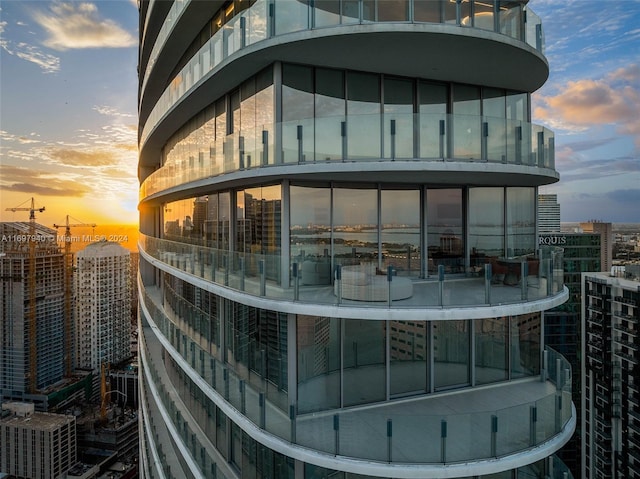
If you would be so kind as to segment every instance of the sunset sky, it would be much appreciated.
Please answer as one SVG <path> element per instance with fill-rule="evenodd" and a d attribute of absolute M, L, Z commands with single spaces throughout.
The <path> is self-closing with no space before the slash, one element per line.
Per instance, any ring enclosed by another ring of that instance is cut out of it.
<path fill-rule="evenodd" d="M 62 223 L 69 213 L 75 222 L 106 224 L 136 223 L 138 188 L 136 174 L 137 8 L 134 0 L 86 2 L 13 1 L 1 0 L 0 10 L 0 221 L 27 221 L 28 213 L 5 212 L 6 207 L 28 206 L 31 197 L 36 197 L 36 206 L 46 206 L 46 211 L 37 215 L 37 222 L 44 224 Z M 529 5 L 543 20 L 547 55 L 552 69 L 548 83 L 533 96 L 533 120 L 555 130 L 556 139 L 556 167 L 561 175 L 561 182 L 541 189 L 541 193 L 558 193 L 563 221 L 599 220 L 617 222 L 640 222 L 640 0 L 532 0 Z"/>

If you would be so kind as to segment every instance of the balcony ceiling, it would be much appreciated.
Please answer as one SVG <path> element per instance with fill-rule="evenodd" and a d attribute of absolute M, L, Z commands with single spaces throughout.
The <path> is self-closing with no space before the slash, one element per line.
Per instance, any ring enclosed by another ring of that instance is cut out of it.
<path fill-rule="evenodd" d="M 222 62 L 204 77 L 192 92 L 179 101 L 149 135 L 140 153 L 140 166 L 152 166 L 156 164 L 161 147 L 172 134 L 198 111 L 238 85 L 244 79 L 277 61 L 305 64 L 325 67 L 385 73 L 394 75 L 488 86 L 531 92 L 541 87 L 548 77 L 549 67 L 544 56 L 525 43 L 493 32 L 451 25 L 435 24 L 387 24 L 379 23 L 308 30 L 277 36 L 251 45 Z"/>

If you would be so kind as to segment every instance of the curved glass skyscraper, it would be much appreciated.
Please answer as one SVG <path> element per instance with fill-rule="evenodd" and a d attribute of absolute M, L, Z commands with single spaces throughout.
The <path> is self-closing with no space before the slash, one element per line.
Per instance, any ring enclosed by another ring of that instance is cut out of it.
<path fill-rule="evenodd" d="M 531 123 L 530 96 L 549 76 L 540 21 L 522 0 L 312 0 L 140 1 L 139 115 L 140 239 L 140 378 L 143 426 L 141 446 L 144 477 L 271 478 L 452 478 L 571 477 L 555 455 L 576 428 L 569 364 L 543 343 L 542 312 L 566 301 L 560 247 L 538 245 L 536 210 L 538 187 L 556 182 L 553 132 Z"/>

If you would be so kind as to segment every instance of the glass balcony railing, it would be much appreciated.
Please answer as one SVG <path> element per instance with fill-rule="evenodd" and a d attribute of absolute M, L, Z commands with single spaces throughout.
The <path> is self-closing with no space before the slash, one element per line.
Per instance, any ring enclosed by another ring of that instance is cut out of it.
<path fill-rule="evenodd" d="M 316 118 L 262 125 L 256 129 L 234 133 L 223 138 L 190 145 L 188 154 L 172 158 L 162 167 L 145 179 L 140 188 L 140 199 L 178 185 L 235 171 L 287 164 L 301 164 L 315 162 L 388 161 L 405 160 L 428 161 L 470 161 L 522 165 L 548 169 L 555 169 L 554 132 L 541 126 L 522 121 L 482 116 L 442 114 L 409 114 L 403 115 L 373 114 Z M 274 142 L 276 132 L 282 137 Z M 278 141 L 283 147 L 276 148 Z"/>
<path fill-rule="evenodd" d="M 298 415 L 294 404 L 283 410 L 258 383 L 247 382 L 225 362 L 210 354 L 208 346 L 184 333 L 179 324 L 167 316 L 158 302 L 159 298 L 152 298 L 143 287 L 141 293 L 141 302 L 146 320 L 173 357 L 183 360 L 182 369 L 187 368 L 200 377 L 229 404 L 263 430 L 286 441 L 330 454 L 375 461 L 400 463 L 433 464 L 464 462 L 502 457 L 538 446 L 562 432 L 572 417 L 570 364 L 558 353 L 546 347 L 543 376 L 548 370 L 548 379 L 541 382 L 538 378 L 497 385 L 493 388 L 467 388 L 444 396 L 430 395 L 415 399 L 410 403 L 392 401 L 360 408 L 338 409 L 315 414 Z M 488 403 L 500 406 L 488 409 L 474 405 Z M 146 362 L 153 364 L 154 358 L 143 353 Z M 163 361 L 159 355 L 155 361 Z"/>
<path fill-rule="evenodd" d="M 142 91 L 144 91 L 148 78 L 168 37 L 178 23 L 178 19 L 187 6 L 191 3 L 191 0 L 173 0 L 172 6 L 164 20 L 159 32 L 156 38 L 145 69 L 143 81 Z M 147 16 L 151 11 L 153 6 L 150 2 L 147 12 Z M 145 29 L 147 24 L 145 20 Z"/>
<path fill-rule="evenodd" d="M 221 27 L 202 47 L 176 76 L 160 97 L 146 121 L 140 139 L 140 145 L 144 144 L 150 133 L 166 113 L 207 74 L 226 59 L 244 48 L 269 38 L 294 32 L 335 26 L 371 23 L 444 23 L 493 31 L 524 42 L 542 52 L 544 47 L 541 20 L 520 2 L 484 2 L 483 10 L 477 6 L 474 14 L 463 7 L 462 3 L 455 3 L 448 0 L 436 0 L 427 2 L 403 1 L 405 9 L 398 9 L 394 2 L 373 2 L 366 0 L 344 0 L 340 2 L 330 2 L 291 0 L 258 0 L 249 8 L 242 11 Z M 163 44 L 176 22 L 167 21 L 155 43 L 145 74 L 144 83 Z M 171 10 L 171 20 L 175 20 L 182 12 L 189 0 L 180 0 L 175 3 Z"/>
<path fill-rule="evenodd" d="M 317 304 L 328 304 L 354 307 L 430 308 L 488 306 L 526 302 L 555 296 L 563 291 L 563 250 L 554 246 L 538 250 L 537 254 L 510 258 L 503 257 L 485 258 L 485 262 L 474 266 L 466 275 L 455 274 L 445 275 L 446 265 L 438 263 L 435 275 L 429 278 L 412 278 L 398 275 L 393 268 L 381 272 L 377 270 L 378 263 L 364 258 L 321 257 L 317 258 L 294 256 L 288 259 L 290 282 L 283 285 L 282 272 L 283 263 L 281 254 L 259 254 L 235 252 L 140 235 L 139 250 L 172 268 L 222 286 L 256 296 L 280 300 Z M 305 275 L 314 275 L 313 286 L 305 286 Z M 317 278 L 324 277 L 324 284 L 318 284 Z"/>

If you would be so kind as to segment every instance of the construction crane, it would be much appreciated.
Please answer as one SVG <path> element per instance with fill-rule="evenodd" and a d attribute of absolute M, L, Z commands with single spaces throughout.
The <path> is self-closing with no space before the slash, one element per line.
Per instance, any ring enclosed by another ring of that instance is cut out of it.
<path fill-rule="evenodd" d="M 65 293 L 64 297 L 65 313 L 65 372 L 68 377 L 72 375 L 73 365 L 72 363 L 73 333 L 72 294 L 73 262 L 73 254 L 71 251 L 71 227 L 83 227 L 88 226 L 95 228 L 97 224 L 87 224 L 83 223 L 73 224 L 69 224 L 69 215 L 66 215 L 66 223 L 63 225 L 54 224 L 53 226 L 57 229 L 65 226 L 65 245 L 64 250 L 65 266 L 64 275 Z"/>
<path fill-rule="evenodd" d="M 29 302 L 28 312 L 29 334 L 29 389 L 32 394 L 36 393 L 37 389 L 37 332 L 36 309 L 36 249 L 35 226 L 35 212 L 37 211 L 41 213 L 45 211 L 45 207 L 35 208 L 35 198 L 31 197 L 31 207 L 22 207 L 6 208 L 6 211 L 10 211 L 14 212 L 21 211 L 29 211 L 30 215 L 29 218 L 30 222 L 28 243 L 29 251 L 28 292 Z"/>

